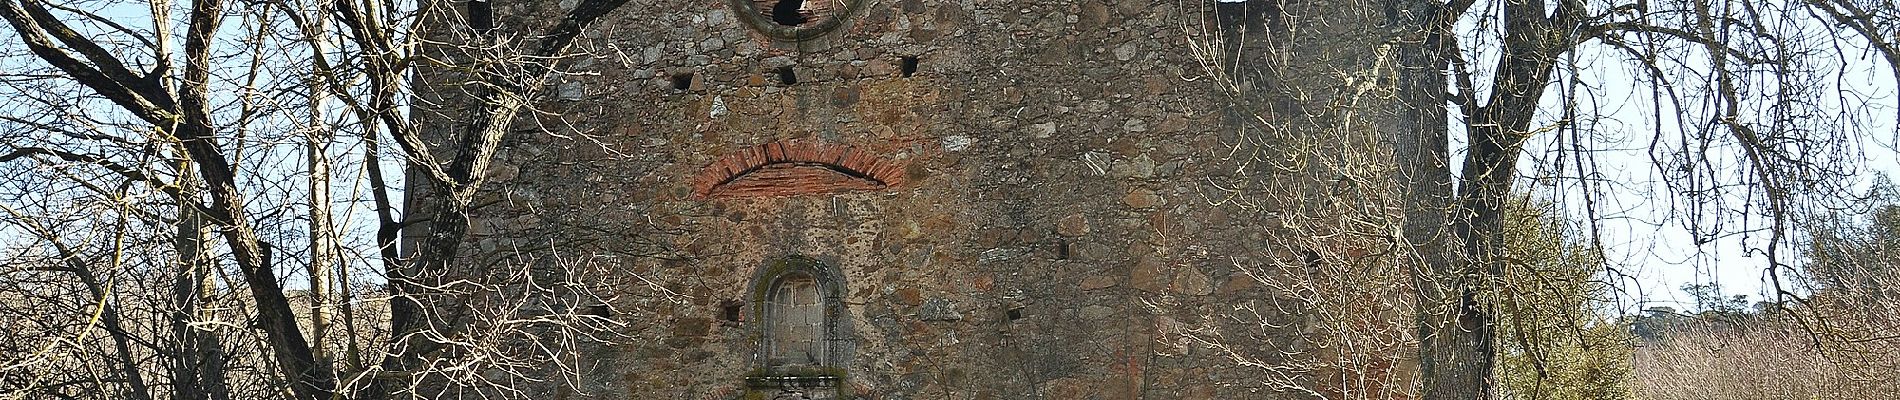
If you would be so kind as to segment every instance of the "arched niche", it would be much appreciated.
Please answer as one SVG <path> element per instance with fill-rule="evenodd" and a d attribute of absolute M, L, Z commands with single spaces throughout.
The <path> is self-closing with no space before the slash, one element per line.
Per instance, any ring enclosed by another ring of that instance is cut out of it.
<path fill-rule="evenodd" d="M 762 309 L 764 317 L 759 320 L 767 323 L 764 350 L 767 365 L 774 369 L 825 367 L 823 361 L 827 358 L 825 330 L 826 314 L 826 294 L 815 277 L 802 271 L 794 271 L 778 276 L 767 291 Z"/>
<path fill-rule="evenodd" d="M 788 391 L 837 391 L 844 376 L 850 353 L 854 350 L 844 302 L 845 283 L 842 275 L 832 266 L 809 257 L 793 255 L 774 260 L 761 267 L 750 285 L 752 322 L 749 328 L 755 350 L 752 358 L 753 370 L 746 378 L 749 387 L 767 394 Z"/>

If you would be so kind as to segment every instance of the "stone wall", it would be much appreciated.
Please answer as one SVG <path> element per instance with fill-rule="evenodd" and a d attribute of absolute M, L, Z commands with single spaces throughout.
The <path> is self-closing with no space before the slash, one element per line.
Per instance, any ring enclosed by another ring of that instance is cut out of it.
<path fill-rule="evenodd" d="M 834 29 L 771 28 L 764 2 L 712 0 L 634 1 L 580 43 L 594 55 L 565 64 L 578 73 L 554 85 L 545 116 L 505 143 L 488 195 L 478 202 L 470 244 L 472 262 L 563 255 L 611 265 L 623 276 L 617 315 L 628 323 L 622 344 L 596 350 L 580 391 L 560 390 L 556 398 L 765 399 L 777 394 L 748 388 L 745 378 L 760 369 L 755 290 L 761 270 L 793 256 L 806 257 L 840 271 L 848 342 L 838 396 L 871 399 L 944 398 L 1000 399 L 1275 398 L 1277 392 L 1253 369 L 1166 332 L 1210 321 L 1240 302 L 1274 298 L 1238 267 L 1243 259 L 1300 259 L 1278 238 L 1303 232 L 1290 225 L 1305 203 L 1323 202 L 1347 168 L 1380 168 L 1379 154 L 1369 166 L 1276 167 L 1252 159 L 1306 160 L 1344 144 L 1301 137 L 1343 137 L 1377 146 L 1383 100 L 1360 89 L 1383 77 L 1378 12 L 1345 12 L 1361 5 L 1296 3 L 1251 16 L 1217 18 L 1213 1 L 870 0 L 827 8 Z M 1235 66 L 1210 66 L 1194 47 L 1242 53 Z M 1267 331 L 1249 343 L 1269 354 L 1298 343 Z M 547 13 L 572 2 L 503 6 L 497 15 Z M 803 153 L 785 151 L 785 142 L 807 146 Z"/>

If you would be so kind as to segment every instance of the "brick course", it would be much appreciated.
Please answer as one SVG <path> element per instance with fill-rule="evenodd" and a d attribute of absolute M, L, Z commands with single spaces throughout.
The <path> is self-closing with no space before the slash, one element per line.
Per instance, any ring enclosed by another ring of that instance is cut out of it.
<path fill-rule="evenodd" d="M 853 190 L 877 190 L 902 185 L 905 162 L 884 158 L 853 146 L 797 139 L 790 139 L 762 144 L 741 149 L 718 159 L 700 170 L 691 180 L 694 194 L 697 198 L 784 196 L 822 194 Z"/>

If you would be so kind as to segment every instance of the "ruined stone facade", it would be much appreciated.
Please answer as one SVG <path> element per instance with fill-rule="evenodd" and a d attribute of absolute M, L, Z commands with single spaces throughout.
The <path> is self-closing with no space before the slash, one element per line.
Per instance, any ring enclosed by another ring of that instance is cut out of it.
<path fill-rule="evenodd" d="M 1260 372 L 1167 332 L 1215 319 L 1234 304 L 1274 297 L 1238 268 L 1243 258 L 1303 257 L 1275 243 L 1299 205 L 1341 195 L 1333 166 L 1278 172 L 1243 159 L 1273 154 L 1296 160 L 1324 146 L 1237 154 L 1237 148 L 1268 148 L 1307 129 L 1350 129 L 1376 144 L 1381 124 L 1375 112 L 1351 129 L 1325 108 L 1381 74 L 1379 11 L 1349 3 L 1227 6 L 1208 0 L 1088 0 L 1057 2 L 1010 0 L 809 0 L 791 7 L 772 0 L 657 0 L 633 2 L 585 35 L 590 55 L 566 64 L 578 73 L 552 86 L 547 118 L 505 143 L 487 194 L 474 211 L 467 257 L 478 260 L 557 254 L 610 265 L 629 282 L 614 308 L 628 324 L 616 345 L 593 350 L 579 390 L 555 389 L 554 398 L 769 399 L 794 390 L 812 398 L 1135 399 L 1298 398 L 1261 384 Z M 1209 67 L 1194 46 L 1238 52 L 1237 64 L 1297 62 L 1266 77 L 1260 68 Z M 1247 340 L 1267 354 L 1301 344 L 1271 330 L 1298 331 L 1297 317 Z M 497 15 L 550 14 L 574 2 L 549 0 L 542 4 L 501 4 Z M 1234 182 L 1253 182 L 1255 199 L 1232 201 Z M 1286 130 L 1248 135 L 1263 118 Z M 1380 108 L 1375 95 L 1348 106 Z M 1208 75 L 1218 69 L 1240 77 L 1229 82 Z M 1267 102 L 1236 103 L 1236 91 Z"/>

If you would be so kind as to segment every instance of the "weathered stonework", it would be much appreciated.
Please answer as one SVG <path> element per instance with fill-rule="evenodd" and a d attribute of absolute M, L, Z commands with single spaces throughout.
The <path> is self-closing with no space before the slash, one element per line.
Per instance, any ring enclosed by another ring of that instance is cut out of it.
<path fill-rule="evenodd" d="M 569 62 L 574 74 L 543 107 L 564 120 L 556 134 L 528 134 L 504 144 L 489 191 L 474 211 L 469 257 L 480 261 L 532 254 L 589 255 L 648 285 L 622 288 L 623 344 L 595 350 L 580 391 L 558 391 L 568 398 L 714 399 L 772 398 L 779 392 L 747 381 L 761 376 L 760 272 L 793 257 L 838 271 L 844 352 L 834 352 L 836 389 L 807 395 L 873 399 L 944 398 L 1006 399 L 1277 398 L 1276 389 L 1258 385 L 1257 371 L 1164 333 L 1182 325 L 1208 323 L 1237 302 L 1274 300 L 1237 267 L 1239 258 L 1301 259 L 1275 243 L 1303 204 L 1339 197 L 1333 171 L 1317 167 L 1258 178 L 1231 155 L 1252 122 L 1204 71 L 1189 42 L 1210 39 L 1202 24 L 1271 25 L 1245 15 L 1216 19 L 1214 2 L 1111 0 L 844 1 L 809 26 L 775 26 L 763 0 L 656 0 L 634 3 L 585 35 L 596 56 Z M 1298 40 L 1235 45 L 1250 64 L 1285 61 L 1287 49 L 1349 49 L 1296 53 L 1299 64 L 1271 77 L 1248 78 L 1245 91 L 1273 94 L 1258 110 L 1284 129 L 1363 129 L 1362 140 L 1378 142 L 1381 114 L 1354 128 L 1335 115 L 1312 112 L 1380 74 L 1378 13 L 1334 13 L 1357 4 L 1301 4 L 1295 9 L 1309 33 Z M 1284 195 L 1237 207 L 1212 186 L 1238 179 Z M 548 14 L 560 3 L 550 0 L 503 11 Z M 1286 160 L 1318 150 L 1287 145 Z M 1295 341 L 1261 340 L 1268 353 Z M 1369 98 L 1352 104 L 1377 110 L 1381 100 Z"/>

